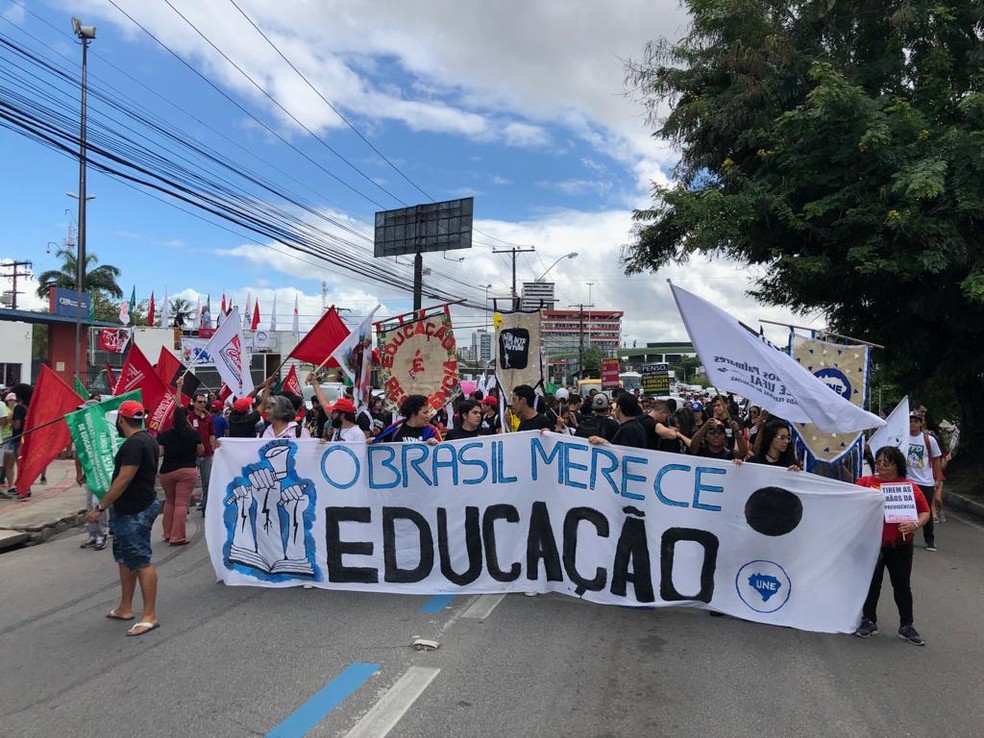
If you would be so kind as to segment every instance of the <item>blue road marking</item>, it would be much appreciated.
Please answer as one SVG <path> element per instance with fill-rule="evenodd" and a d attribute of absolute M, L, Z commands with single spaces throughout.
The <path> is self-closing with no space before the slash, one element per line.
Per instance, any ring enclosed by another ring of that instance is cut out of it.
<path fill-rule="evenodd" d="M 314 728 L 331 712 L 380 669 L 379 664 L 357 663 L 352 664 L 297 709 L 267 735 L 267 738 L 301 738 Z"/>
<path fill-rule="evenodd" d="M 435 595 L 431 597 L 421 606 L 419 611 L 425 613 L 435 613 L 440 612 L 448 606 L 456 595 Z"/>

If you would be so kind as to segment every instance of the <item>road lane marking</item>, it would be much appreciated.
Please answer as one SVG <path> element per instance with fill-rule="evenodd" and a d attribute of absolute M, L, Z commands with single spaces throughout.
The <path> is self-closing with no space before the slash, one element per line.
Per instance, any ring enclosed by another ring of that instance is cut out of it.
<path fill-rule="evenodd" d="M 419 611 L 423 613 L 437 613 L 443 611 L 453 600 L 456 595 L 433 595 L 420 607 Z"/>
<path fill-rule="evenodd" d="M 346 738 L 384 738 L 393 728 L 439 673 L 440 668 L 410 667 L 406 672 L 346 735 Z"/>
<path fill-rule="evenodd" d="M 299 738 L 305 735 L 316 726 L 331 712 L 371 677 L 380 670 L 379 664 L 361 663 L 357 662 L 352 664 L 307 701 L 301 705 L 282 722 L 267 734 L 267 738 Z"/>
<path fill-rule="evenodd" d="M 480 595 L 475 600 L 464 612 L 462 618 L 483 620 L 487 618 L 498 604 L 505 598 L 505 594 L 490 594 L 488 595 Z"/>

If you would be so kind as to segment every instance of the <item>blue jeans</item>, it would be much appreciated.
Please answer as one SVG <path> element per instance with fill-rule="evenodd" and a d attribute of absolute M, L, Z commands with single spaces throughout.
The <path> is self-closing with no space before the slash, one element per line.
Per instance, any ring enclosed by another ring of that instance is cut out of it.
<path fill-rule="evenodd" d="M 130 515 L 112 514 L 113 536 L 113 553 L 115 561 L 133 571 L 147 567 L 152 563 L 151 532 L 153 524 L 161 509 L 160 501 L 155 499 L 148 507 L 137 513 Z"/>

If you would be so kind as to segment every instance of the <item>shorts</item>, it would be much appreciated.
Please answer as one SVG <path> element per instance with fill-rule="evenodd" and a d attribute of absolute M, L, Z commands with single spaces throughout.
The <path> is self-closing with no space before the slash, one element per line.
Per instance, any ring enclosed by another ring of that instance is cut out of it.
<path fill-rule="evenodd" d="M 113 534 L 113 552 L 114 560 L 133 572 L 151 565 L 151 532 L 154 522 L 160 511 L 160 502 L 156 499 L 143 511 L 130 515 L 113 515 L 111 522 Z"/>
<path fill-rule="evenodd" d="M 11 456 L 16 460 L 19 453 L 21 438 L 19 437 L 12 441 L 9 440 L 3 444 L 3 456 Z"/>

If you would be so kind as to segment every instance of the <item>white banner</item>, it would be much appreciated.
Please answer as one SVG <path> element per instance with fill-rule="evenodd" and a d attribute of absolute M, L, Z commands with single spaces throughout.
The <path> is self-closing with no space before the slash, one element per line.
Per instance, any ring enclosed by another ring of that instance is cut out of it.
<path fill-rule="evenodd" d="M 716 306 L 676 286 L 670 286 L 689 335 L 714 387 L 735 392 L 779 417 L 794 423 L 812 423 L 825 433 L 849 433 L 884 425 L 884 421 L 830 390 L 828 386 L 787 354 L 777 349 L 763 337 L 745 328 L 734 318 Z"/>
<path fill-rule="evenodd" d="M 854 632 L 880 546 L 884 509 L 880 492 L 785 469 L 614 447 L 590 446 L 582 439 L 556 434 L 520 433 L 437 444 L 324 445 L 312 440 L 224 439 L 214 458 L 205 533 L 216 576 L 229 585 L 288 587 L 311 583 L 320 588 L 424 594 L 559 592 L 598 603 L 637 606 L 697 606 L 760 622 L 822 632 Z"/>

